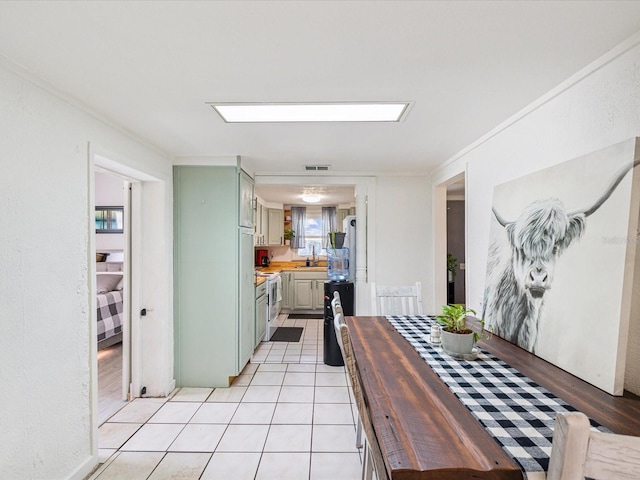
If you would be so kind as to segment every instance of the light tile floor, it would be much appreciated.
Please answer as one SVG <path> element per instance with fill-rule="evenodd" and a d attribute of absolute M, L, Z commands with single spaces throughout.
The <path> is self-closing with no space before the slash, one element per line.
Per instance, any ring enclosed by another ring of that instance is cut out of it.
<path fill-rule="evenodd" d="M 256 350 L 252 360 L 230 388 L 181 388 L 166 399 L 144 398 L 131 401 L 99 428 L 99 454 L 103 463 L 90 479 L 105 480 L 125 479 L 238 480 L 357 480 L 361 474 L 361 452 L 355 448 L 355 427 L 356 409 L 344 367 L 327 366 L 323 362 L 323 320 L 288 320 L 285 315 L 280 318 L 281 326 L 300 326 L 305 328 L 300 342 L 263 342 Z"/>

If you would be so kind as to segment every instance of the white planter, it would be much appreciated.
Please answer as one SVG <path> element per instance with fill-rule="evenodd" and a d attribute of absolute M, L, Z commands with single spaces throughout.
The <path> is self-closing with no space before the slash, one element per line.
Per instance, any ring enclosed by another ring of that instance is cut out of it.
<path fill-rule="evenodd" d="M 472 353 L 474 342 L 474 336 L 473 332 L 466 334 L 453 333 L 442 330 L 441 339 L 443 349 L 448 353 L 455 355 L 467 355 Z"/>

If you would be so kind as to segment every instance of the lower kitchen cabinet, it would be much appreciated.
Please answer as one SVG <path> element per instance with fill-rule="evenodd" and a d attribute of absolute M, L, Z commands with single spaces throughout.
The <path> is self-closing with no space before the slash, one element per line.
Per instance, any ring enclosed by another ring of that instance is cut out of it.
<path fill-rule="evenodd" d="M 322 310 L 324 307 L 324 283 L 327 279 L 327 272 L 293 272 L 293 309 L 303 310 Z"/>
<path fill-rule="evenodd" d="M 255 338 L 254 347 L 258 345 L 264 338 L 266 331 L 267 304 L 266 291 L 266 282 L 264 282 L 260 285 L 256 286 L 255 299 Z"/>

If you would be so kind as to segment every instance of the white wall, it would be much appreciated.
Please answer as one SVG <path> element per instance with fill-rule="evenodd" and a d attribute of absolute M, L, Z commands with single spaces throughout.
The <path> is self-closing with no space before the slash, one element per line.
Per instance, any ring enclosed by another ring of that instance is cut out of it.
<path fill-rule="evenodd" d="M 38 479 L 83 478 L 96 463 L 92 441 L 91 391 L 94 380 L 91 373 L 90 302 L 90 262 L 94 262 L 89 247 L 93 226 L 89 186 L 91 180 L 88 153 L 89 142 L 119 153 L 134 168 L 155 177 L 168 186 L 161 194 L 162 214 L 150 234 L 162 236 L 162 244 L 143 239 L 155 247 L 153 262 L 143 260 L 145 275 L 153 275 L 153 287 L 164 295 L 163 303 L 156 306 L 155 315 L 163 320 L 157 324 L 171 323 L 172 246 L 171 165 L 167 158 L 37 86 L 3 64 L 0 68 L 0 160 L 3 173 L 0 177 L 0 203 L 3 207 L 0 217 L 0 303 L 2 334 L 0 338 L 1 385 L 0 394 L 0 462 L 3 478 Z M 155 354 L 171 357 L 172 348 Z M 158 372 L 146 371 L 153 378 Z"/>
<path fill-rule="evenodd" d="M 640 37 L 634 37 L 600 60 L 576 75 L 532 106 L 518 119 L 511 120 L 434 173 L 432 184 L 436 185 L 462 171 L 467 170 L 467 249 L 468 301 L 472 308 L 480 309 L 484 290 L 493 192 L 494 186 L 530 173 L 583 155 L 640 135 Z M 630 339 L 629 344 L 640 344 Z M 567 319 L 569 323 L 579 319 Z"/>
<path fill-rule="evenodd" d="M 123 201 L 124 195 L 123 188 L 124 180 L 117 176 L 100 172 L 95 172 L 95 206 L 123 206 Z M 95 234 L 95 247 L 97 252 L 116 250 L 123 250 L 124 246 L 124 235 L 113 233 L 106 234 Z"/>
<path fill-rule="evenodd" d="M 375 219 L 375 251 L 369 256 L 370 262 L 375 262 L 375 277 L 370 276 L 369 281 L 374 281 L 380 285 L 410 285 L 418 281 L 422 282 L 425 313 L 434 313 L 433 279 L 434 275 L 432 237 L 430 229 L 432 222 L 431 197 L 431 188 L 427 177 L 414 176 L 410 177 L 398 176 L 377 177 L 375 211 L 369 211 L 369 215 Z"/>

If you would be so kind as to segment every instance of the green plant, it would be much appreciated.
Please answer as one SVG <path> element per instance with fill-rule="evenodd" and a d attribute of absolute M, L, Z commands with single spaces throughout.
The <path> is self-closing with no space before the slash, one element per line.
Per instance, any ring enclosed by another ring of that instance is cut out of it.
<path fill-rule="evenodd" d="M 449 253 L 447 255 L 447 270 L 452 273 L 452 278 L 455 278 L 456 274 L 457 274 L 458 260 L 453 254 Z"/>
<path fill-rule="evenodd" d="M 335 250 L 336 248 L 336 235 L 344 235 L 340 232 L 334 231 L 329 231 L 328 234 L 331 248 Z"/>
<path fill-rule="evenodd" d="M 452 333 L 464 334 L 473 333 L 474 335 L 474 341 L 477 341 L 482 335 L 467 327 L 466 322 L 466 318 L 468 314 L 476 315 L 476 311 L 468 308 L 461 304 L 450 304 L 442 306 L 442 314 L 436 316 L 436 320 L 443 326 L 443 330 Z M 480 325 L 484 328 L 484 320 L 480 319 L 479 320 Z M 484 334 L 484 329 L 482 331 Z"/>
<path fill-rule="evenodd" d="M 284 232 L 284 239 L 286 240 L 290 240 L 294 238 L 295 236 L 295 231 L 291 229 L 285 229 Z"/>

